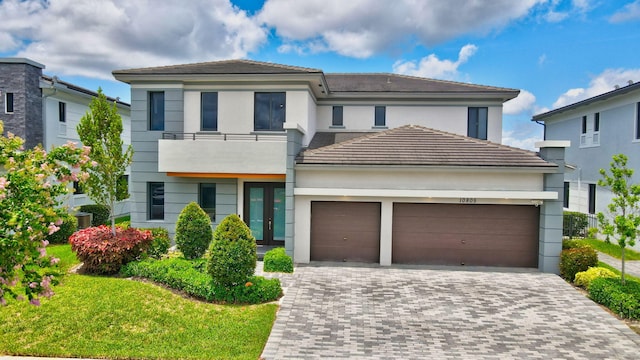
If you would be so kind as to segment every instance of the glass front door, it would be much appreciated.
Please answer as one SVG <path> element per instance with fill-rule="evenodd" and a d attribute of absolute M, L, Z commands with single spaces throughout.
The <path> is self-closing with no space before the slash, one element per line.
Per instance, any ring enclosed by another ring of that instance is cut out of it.
<path fill-rule="evenodd" d="M 245 199 L 244 204 L 244 220 L 250 228 L 258 244 L 269 245 L 283 245 L 285 237 L 285 192 L 284 183 L 245 183 L 244 194 Z"/>

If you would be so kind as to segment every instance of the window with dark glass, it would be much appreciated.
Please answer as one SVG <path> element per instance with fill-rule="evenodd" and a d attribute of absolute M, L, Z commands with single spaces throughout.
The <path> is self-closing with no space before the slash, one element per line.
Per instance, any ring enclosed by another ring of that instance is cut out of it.
<path fill-rule="evenodd" d="M 596 185 L 594 184 L 589 184 L 588 195 L 588 210 L 589 214 L 595 214 L 596 210 Z"/>
<path fill-rule="evenodd" d="M 638 103 L 637 103 L 636 122 L 636 139 L 640 139 L 640 102 Z"/>
<path fill-rule="evenodd" d="M 582 123 L 581 132 L 582 134 L 586 134 L 587 130 L 587 116 L 583 116 L 582 119 Z"/>
<path fill-rule="evenodd" d="M 218 113 L 218 92 L 201 92 L 201 130 L 206 131 L 217 131 Z"/>
<path fill-rule="evenodd" d="M 148 182 L 148 218 L 151 220 L 164 220 L 164 182 Z"/>
<path fill-rule="evenodd" d="M 199 204 L 202 209 L 207 213 L 210 218 L 212 222 L 215 222 L 216 212 L 216 184 L 208 183 L 201 183 L 199 186 Z"/>
<path fill-rule="evenodd" d="M 343 126 L 343 107 L 341 106 L 333 106 L 332 121 L 332 126 Z"/>
<path fill-rule="evenodd" d="M 374 126 L 386 126 L 386 107 L 384 106 L 375 106 L 375 115 Z"/>
<path fill-rule="evenodd" d="M 569 208 L 569 198 L 570 194 L 569 193 L 570 187 L 570 183 L 568 182 L 564 182 L 564 187 L 563 206 L 565 208 Z"/>
<path fill-rule="evenodd" d="M 84 194 L 84 190 L 82 186 L 78 181 L 74 181 L 73 183 L 74 193 L 75 195 Z"/>
<path fill-rule="evenodd" d="M 283 130 L 283 125 L 285 121 L 286 101 L 286 93 L 282 92 L 266 93 L 255 92 L 254 115 L 254 129 L 257 131 L 279 131 Z"/>
<path fill-rule="evenodd" d="M 62 102 L 59 102 L 59 122 L 66 122 L 66 103 Z"/>
<path fill-rule="evenodd" d="M 14 94 L 12 93 L 7 92 L 5 95 L 5 112 L 8 113 L 13 113 L 14 111 Z"/>
<path fill-rule="evenodd" d="M 599 131 L 600 115 L 599 113 L 595 113 L 594 116 L 594 132 L 598 132 Z"/>
<path fill-rule="evenodd" d="M 487 139 L 488 117 L 488 107 L 468 107 L 468 136 L 471 137 L 480 139 L 485 140 Z"/>
<path fill-rule="evenodd" d="M 165 96 L 164 92 L 149 92 L 149 130 L 162 131 L 164 130 L 165 120 Z"/>

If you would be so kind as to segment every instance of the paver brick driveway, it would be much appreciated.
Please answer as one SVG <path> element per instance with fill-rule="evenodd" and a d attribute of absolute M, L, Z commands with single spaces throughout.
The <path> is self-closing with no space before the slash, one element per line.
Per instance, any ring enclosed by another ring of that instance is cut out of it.
<path fill-rule="evenodd" d="M 618 320 L 555 275 L 531 272 L 467 271 L 452 269 L 382 267 L 322 263 L 296 267 L 295 275 L 279 275 L 287 290 L 273 330 L 262 356 L 266 359 L 368 359 L 372 358 L 387 359 L 640 359 L 640 337 Z"/>

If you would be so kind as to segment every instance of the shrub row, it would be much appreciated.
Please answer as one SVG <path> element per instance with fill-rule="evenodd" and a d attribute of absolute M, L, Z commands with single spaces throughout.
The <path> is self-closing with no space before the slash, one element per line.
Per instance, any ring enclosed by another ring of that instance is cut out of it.
<path fill-rule="evenodd" d="M 275 248 L 265 253 L 263 260 L 264 271 L 269 272 L 274 272 L 293 273 L 293 261 L 291 257 L 287 255 L 284 248 Z"/>
<path fill-rule="evenodd" d="M 147 250 L 147 255 L 153 258 L 160 259 L 164 255 L 168 253 L 169 248 L 171 244 L 171 240 L 167 229 L 160 227 L 156 227 L 152 228 L 139 228 L 138 230 L 146 231 L 150 232 L 153 239 L 149 246 Z"/>
<path fill-rule="evenodd" d="M 627 280 L 623 286 L 618 278 L 606 278 L 598 278 L 592 281 L 589 288 L 589 296 L 596 302 L 605 306 L 615 313 L 622 317 L 631 319 L 640 320 L 640 283 L 632 280 Z"/>
<path fill-rule="evenodd" d="M 576 273 L 588 270 L 589 267 L 596 267 L 598 264 L 598 258 L 597 253 L 593 248 L 586 246 L 588 247 L 572 248 L 562 250 L 560 258 L 560 275 L 565 279 L 573 283 Z"/>
<path fill-rule="evenodd" d="M 102 225 L 100 226 L 83 229 L 74 233 L 69 239 L 73 250 L 76 254 L 79 260 L 84 263 L 83 270 L 89 273 L 104 274 L 108 274 L 117 273 L 123 264 L 139 258 L 145 252 L 152 240 L 151 234 L 147 231 L 141 231 L 132 228 L 124 230 L 120 228 L 116 228 L 116 235 L 114 236 L 110 227 Z"/>
<path fill-rule="evenodd" d="M 609 278 L 619 278 L 613 271 L 603 267 L 590 267 L 587 271 L 578 272 L 575 276 L 575 285 L 582 287 L 587 290 L 589 290 L 590 285 L 595 279 L 604 277 Z"/>
<path fill-rule="evenodd" d="M 210 276 L 204 272 L 203 261 L 191 261 L 180 258 L 158 260 L 150 259 L 130 263 L 122 267 L 121 274 L 130 277 L 143 277 L 168 286 L 175 289 L 183 291 L 197 298 L 223 303 L 254 304 L 277 300 L 282 295 L 282 291 L 279 279 L 266 279 L 262 277 L 254 276 L 249 277 L 246 283 L 229 288 L 214 284 Z"/>
<path fill-rule="evenodd" d="M 109 223 L 110 210 L 107 206 L 103 205 L 93 204 L 88 205 L 84 205 L 80 206 L 79 211 L 82 212 L 93 213 L 91 226 L 95 227 L 100 225 L 104 225 Z"/>

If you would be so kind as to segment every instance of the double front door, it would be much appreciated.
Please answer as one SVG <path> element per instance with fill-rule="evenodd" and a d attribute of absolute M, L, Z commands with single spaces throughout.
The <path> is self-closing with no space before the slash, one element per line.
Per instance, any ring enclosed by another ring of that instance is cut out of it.
<path fill-rule="evenodd" d="M 247 182 L 244 186 L 244 220 L 250 228 L 258 244 L 265 245 L 284 245 L 285 235 L 285 183 L 261 183 Z"/>

